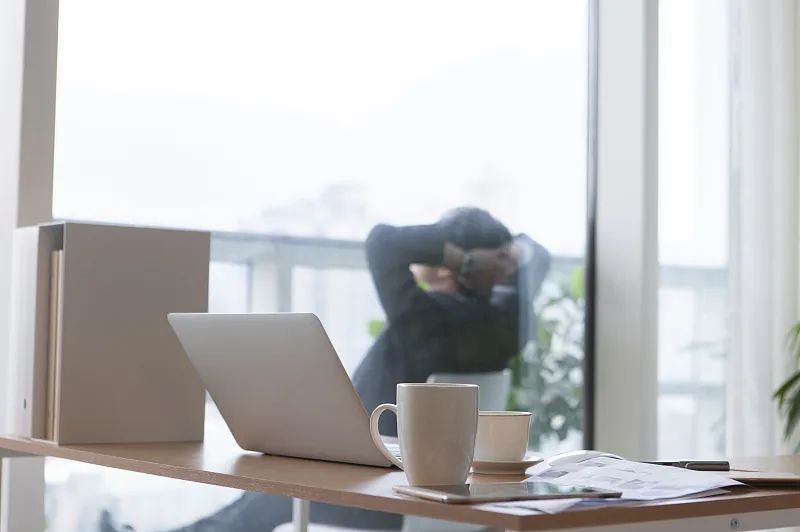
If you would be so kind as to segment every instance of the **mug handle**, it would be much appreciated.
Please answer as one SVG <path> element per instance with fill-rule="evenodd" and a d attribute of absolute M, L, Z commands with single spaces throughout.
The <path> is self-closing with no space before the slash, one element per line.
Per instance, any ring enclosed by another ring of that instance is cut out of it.
<path fill-rule="evenodd" d="M 379 432 L 378 426 L 379 418 L 384 411 L 388 410 L 397 415 L 397 406 L 393 404 L 381 404 L 373 411 L 370 417 L 370 432 L 374 443 L 378 449 L 390 462 L 398 467 L 398 468 L 403 469 L 402 461 L 391 452 L 387 448 Z"/>

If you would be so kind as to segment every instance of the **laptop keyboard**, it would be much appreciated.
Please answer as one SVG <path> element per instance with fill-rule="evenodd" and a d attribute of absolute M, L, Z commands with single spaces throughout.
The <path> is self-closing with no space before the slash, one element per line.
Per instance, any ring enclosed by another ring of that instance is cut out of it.
<path fill-rule="evenodd" d="M 395 443 L 392 443 L 384 442 L 386 447 L 389 451 L 391 453 L 397 458 L 401 458 L 400 449 L 399 444 Z"/>

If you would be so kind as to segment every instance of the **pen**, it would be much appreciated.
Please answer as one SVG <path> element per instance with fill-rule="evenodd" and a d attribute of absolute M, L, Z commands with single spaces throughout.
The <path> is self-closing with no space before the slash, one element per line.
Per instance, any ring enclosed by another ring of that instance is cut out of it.
<path fill-rule="evenodd" d="M 715 461 L 693 460 L 686 460 L 682 461 L 653 461 L 643 462 L 648 464 L 670 466 L 699 471 L 730 471 L 730 465 L 728 461 Z"/>

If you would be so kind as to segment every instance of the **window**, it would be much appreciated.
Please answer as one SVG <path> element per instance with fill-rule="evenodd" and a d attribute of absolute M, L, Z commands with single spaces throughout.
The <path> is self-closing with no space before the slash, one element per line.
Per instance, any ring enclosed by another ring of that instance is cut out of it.
<path fill-rule="evenodd" d="M 729 132 L 729 86 L 728 2 L 721 0 L 702 2 L 674 0 L 659 3 L 659 256 L 661 268 L 659 299 L 659 454 L 671 456 L 725 456 L 725 366 L 727 349 Z"/>
<path fill-rule="evenodd" d="M 54 209 L 56 217 L 213 230 L 210 309 L 222 312 L 313 310 L 321 317 L 348 372 L 354 372 L 384 320 L 364 259 L 363 241 L 371 226 L 381 222 L 402 225 L 434 222 L 445 210 L 465 204 L 486 208 L 516 232 L 526 232 L 550 251 L 553 263 L 535 306 L 540 318 L 530 340 L 512 362 L 514 377 L 510 406 L 535 411 L 531 445 L 541 451 L 581 447 L 586 193 L 587 10 L 585 1 L 507 2 L 444 0 L 403 2 L 336 0 L 198 2 L 185 0 L 141 1 L 64 0 L 60 3 Z M 191 508 L 177 517 L 158 511 L 142 512 L 127 504 L 101 468 L 84 471 L 83 485 L 103 486 L 107 506 L 139 529 L 163 528 L 193 519 Z M 63 498 L 81 491 L 63 489 L 80 473 L 52 460 L 46 468 L 52 520 L 65 520 Z M 208 504 L 194 509 L 205 513 L 236 495 L 207 493 Z M 224 425 L 210 405 L 209 421 L 224 433 Z"/>

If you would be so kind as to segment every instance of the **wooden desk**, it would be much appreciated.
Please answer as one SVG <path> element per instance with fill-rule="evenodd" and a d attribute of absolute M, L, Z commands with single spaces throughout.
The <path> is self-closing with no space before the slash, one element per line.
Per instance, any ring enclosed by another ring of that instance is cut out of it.
<path fill-rule="evenodd" d="M 240 450 L 233 442 L 208 444 L 198 443 L 57 446 L 46 442 L 14 437 L 0 437 L 0 457 L 49 456 L 160 476 L 354 507 L 473 523 L 511 530 L 583 528 L 594 530 L 745 530 L 800 525 L 800 489 L 737 489 L 733 495 L 691 500 L 638 504 L 630 506 L 571 511 L 555 515 L 520 515 L 488 508 L 484 505 L 462 506 L 442 504 L 398 496 L 392 492 L 392 486 L 405 483 L 404 474 L 397 470 L 261 455 Z M 800 473 L 800 456 L 734 460 L 732 465 L 743 468 Z M 482 477 L 482 480 L 495 480 L 499 477 Z"/>

